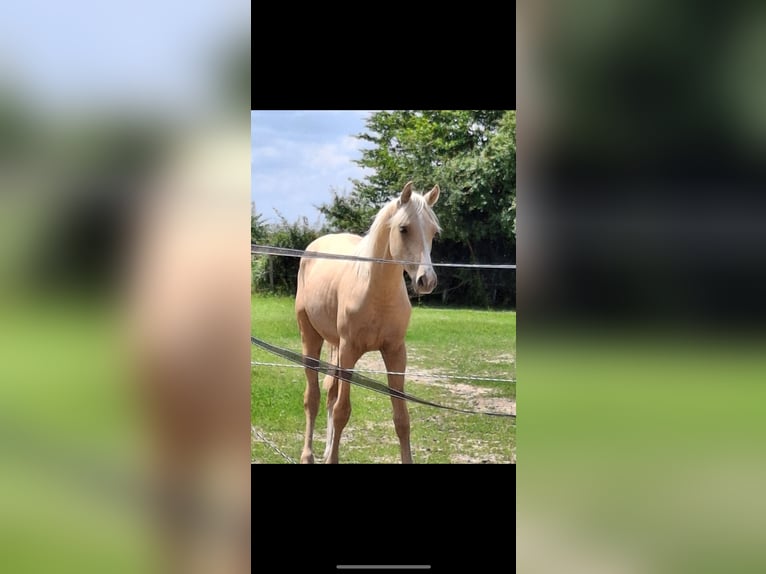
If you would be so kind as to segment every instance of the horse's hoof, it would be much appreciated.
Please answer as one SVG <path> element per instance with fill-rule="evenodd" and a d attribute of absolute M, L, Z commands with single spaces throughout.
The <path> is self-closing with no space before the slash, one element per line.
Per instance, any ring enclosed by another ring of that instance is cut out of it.
<path fill-rule="evenodd" d="M 313 454 L 309 453 L 311 454 L 302 454 L 300 460 L 301 464 L 314 464 L 314 458 Z"/>

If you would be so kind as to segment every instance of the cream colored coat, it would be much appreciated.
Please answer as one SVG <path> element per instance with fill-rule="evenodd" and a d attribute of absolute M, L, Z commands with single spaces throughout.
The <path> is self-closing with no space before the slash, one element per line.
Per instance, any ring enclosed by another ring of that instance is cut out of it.
<path fill-rule="evenodd" d="M 364 237 L 344 233 L 322 236 L 307 246 L 307 251 L 354 255 L 406 262 L 394 264 L 325 259 L 301 259 L 295 308 L 301 334 L 304 357 L 319 358 L 324 340 L 330 344 L 330 362 L 345 372 L 352 368 L 365 352 L 380 351 L 388 372 L 403 373 L 406 368 L 406 350 L 404 340 L 412 311 L 403 275 L 406 270 L 417 294 L 431 293 L 436 285 L 436 276 L 431 265 L 430 254 L 433 237 L 439 230 L 438 222 L 431 208 L 439 198 L 438 185 L 423 196 L 412 192 L 412 182 L 408 182 L 398 198 L 391 201 L 380 210 L 368 234 Z M 327 374 L 324 385 L 328 390 L 327 413 L 327 441 L 324 462 L 337 463 L 340 439 L 351 413 L 350 384 Z M 319 403 L 318 372 L 306 366 L 307 384 L 304 399 L 306 430 L 301 462 L 313 463 L 313 431 Z M 402 463 L 411 463 L 409 414 L 405 400 L 392 398 L 393 419 L 400 446 Z M 404 387 L 404 376 L 388 374 L 389 388 L 402 391 Z"/>

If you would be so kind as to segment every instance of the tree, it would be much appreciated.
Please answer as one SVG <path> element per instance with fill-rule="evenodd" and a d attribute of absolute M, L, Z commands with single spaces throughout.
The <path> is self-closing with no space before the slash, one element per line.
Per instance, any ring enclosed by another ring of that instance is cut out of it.
<path fill-rule="evenodd" d="M 364 151 L 358 164 L 373 171 L 366 179 L 353 181 L 353 190 L 347 195 L 334 194 L 331 202 L 319 207 L 331 228 L 358 233 L 366 232 L 378 208 L 398 193 L 407 181 L 414 180 L 416 189 L 426 190 L 438 183 L 444 193 L 436 209 L 443 227 L 442 237 L 433 244 L 434 261 L 515 262 L 516 170 L 516 111 L 480 110 L 409 111 L 379 112 L 372 114 L 366 122 L 367 132 L 356 136 L 374 145 Z M 512 271 L 441 270 L 439 274 L 441 299 L 470 304 L 515 305 L 515 276 Z"/>
<path fill-rule="evenodd" d="M 268 235 L 268 227 L 263 218 L 263 215 L 255 210 L 255 205 L 252 203 L 251 226 L 251 243 L 257 244 L 264 242 Z"/>
<path fill-rule="evenodd" d="M 280 222 L 275 224 L 267 224 L 263 222 L 262 214 L 256 212 L 254 205 L 251 217 L 251 242 L 265 245 L 295 249 L 305 249 L 307 245 L 322 234 L 321 228 L 309 224 L 307 218 L 303 217 L 296 221 L 291 223 L 281 214 L 277 212 Z M 254 255 L 251 260 L 251 291 L 295 294 L 297 286 L 297 277 L 299 266 L 299 259 L 291 257 L 266 255 Z"/>

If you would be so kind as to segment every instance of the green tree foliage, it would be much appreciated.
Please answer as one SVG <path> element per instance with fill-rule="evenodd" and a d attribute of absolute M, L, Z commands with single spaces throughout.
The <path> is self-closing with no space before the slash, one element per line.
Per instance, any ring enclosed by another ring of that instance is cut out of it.
<path fill-rule="evenodd" d="M 364 181 L 353 180 L 354 189 L 347 195 L 334 194 L 331 202 L 320 207 L 330 228 L 357 233 L 366 232 L 377 210 L 400 191 L 407 181 L 414 180 L 416 189 L 426 191 L 438 182 L 443 192 L 437 210 L 443 229 L 442 235 L 433 245 L 433 261 L 497 263 L 515 261 L 516 175 L 516 111 L 480 110 L 382 111 L 372 114 L 366 122 L 367 131 L 357 137 L 372 144 L 356 163 L 373 171 Z M 440 286 L 437 292 L 445 302 L 481 305 L 515 306 L 515 272 L 507 270 L 489 271 L 439 269 Z"/>
<path fill-rule="evenodd" d="M 264 223 L 261 214 L 255 213 L 251 218 L 251 241 L 258 244 L 295 249 L 304 249 L 315 239 L 323 233 L 318 227 L 310 225 L 305 217 L 291 223 L 287 221 L 285 217 L 278 213 L 280 223 L 268 225 Z M 251 271 L 252 273 L 251 292 L 268 292 L 288 294 L 295 294 L 297 286 L 297 277 L 300 259 L 282 256 L 255 255 L 252 259 Z"/>
<path fill-rule="evenodd" d="M 251 244 L 266 244 L 266 240 L 268 236 L 268 226 L 263 219 L 263 215 L 254 211 L 251 217 Z"/>

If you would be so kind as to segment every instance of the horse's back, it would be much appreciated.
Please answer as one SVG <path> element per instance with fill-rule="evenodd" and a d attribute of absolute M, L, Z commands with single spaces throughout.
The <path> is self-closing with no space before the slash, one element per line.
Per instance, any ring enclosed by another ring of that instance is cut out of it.
<path fill-rule="evenodd" d="M 313 292 L 319 290 L 323 291 L 337 281 L 341 273 L 348 267 L 349 261 L 333 259 L 311 258 L 301 258 L 298 276 L 298 287 L 297 298 L 301 299 L 306 290 Z M 306 246 L 306 251 L 344 255 L 349 255 L 353 254 L 362 238 L 360 236 L 348 233 L 338 233 L 321 236 Z"/>
<path fill-rule="evenodd" d="M 348 233 L 337 233 L 322 236 L 313 241 L 306 249 L 306 251 L 312 251 L 336 254 L 352 254 L 361 240 L 361 236 Z M 327 262 L 332 260 L 323 260 Z M 315 261 L 323 261 L 321 260 L 312 260 Z"/>
<path fill-rule="evenodd" d="M 362 237 L 348 233 L 338 233 L 336 234 L 330 234 L 319 237 L 307 246 L 306 251 L 325 253 L 340 255 L 349 255 L 353 254 Z M 314 270 L 332 273 L 338 273 L 339 269 L 348 262 L 343 260 L 315 258 L 302 258 L 300 263 L 299 278 L 302 274 L 304 280 L 309 272 L 314 272 Z"/>

